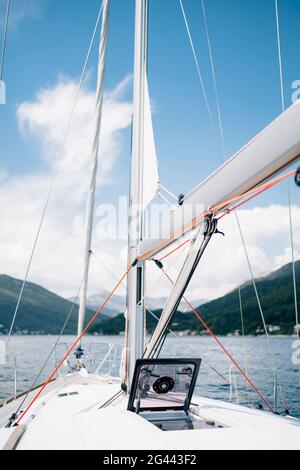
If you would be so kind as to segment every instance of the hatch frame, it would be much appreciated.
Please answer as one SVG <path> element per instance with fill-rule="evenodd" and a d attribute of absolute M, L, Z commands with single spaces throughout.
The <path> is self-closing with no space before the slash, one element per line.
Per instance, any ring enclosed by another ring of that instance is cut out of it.
<path fill-rule="evenodd" d="M 132 412 L 139 414 L 145 412 L 178 411 L 183 411 L 188 414 L 194 392 L 200 369 L 202 363 L 202 359 L 192 358 L 185 359 L 177 358 L 168 359 L 167 357 L 162 359 L 140 359 L 136 361 L 136 364 L 127 409 Z M 180 366 L 185 365 L 190 365 L 194 366 L 193 375 L 190 382 L 190 386 L 184 404 L 180 406 L 169 406 L 150 408 L 152 407 L 140 407 L 139 409 L 134 405 L 137 398 L 137 394 L 141 369 L 145 366 L 155 366 L 157 365 L 176 365 Z"/>

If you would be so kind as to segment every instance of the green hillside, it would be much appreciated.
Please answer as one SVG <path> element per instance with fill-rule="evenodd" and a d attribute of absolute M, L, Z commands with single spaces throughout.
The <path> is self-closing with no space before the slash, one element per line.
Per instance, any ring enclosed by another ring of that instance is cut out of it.
<path fill-rule="evenodd" d="M 292 269 L 292 265 L 288 265 L 264 278 L 257 279 L 257 286 L 265 316 L 267 324 L 274 327 L 279 327 L 276 332 L 278 334 L 289 334 L 293 333 L 295 324 L 295 314 Z M 241 331 L 241 321 L 239 303 L 238 290 L 235 290 L 221 298 L 203 305 L 197 309 L 199 313 L 216 334 L 221 335 L 226 335 Z M 262 329 L 262 322 L 253 288 L 252 283 L 247 283 L 241 287 L 246 334 L 259 334 L 259 330 Z M 176 331 L 186 331 L 199 334 L 203 331 L 203 328 L 193 313 L 191 312 L 184 314 L 178 312 L 173 321 L 172 329 Z M 101 334 L 118 334 L 124 331 L 124 318 L 121 314 L 119 317 L 105 321 L 100 325 L 94 326 L 91 332 Z M 157 323 L 150 314 L 147 318 L 147 328 L 150 333 Z M 300 262 L 296 262 L 297 285 L 298 291 L 300 294 Z M 155 314 L 158 316 L 162 313 L 156 310 Z"/>
<path fill-rule="evenodd" d="M 62 298 L 35 284 L 27 283 L 15 326 L 15 331 L 24 334 L 58 334 L 72 306 L 72 302 Z M 278 327 L 276 334 L 290 334 L 294 331 L 295 318 L 292 271 L 292 265 L 288 265 L 264 278 L 257 279 L 257 285 L 267 324 Z M 238 291 L 236 290 L 221 298 L 201 306 L 197 310 L 216 334 L 222 335 L 232 334 L 241 330 L 241 326 Z M 7 333 L 13 315 L 22 281 L 3 275 L 0 278 L 0 334 Z M 248 283 L 241 288 L 245 321 L 245 328 L 246 334 L 259 334 L 262 324 L 252 284 Z M 124 333 L 125 325 L 124 316 L 120 315 L 114 318 L 108 318 L 102 315 L 89 333 L 111 335 Z M 176 331 L 186 331 L 192 334 L 199 334 L 204 330 L 193 313 L 182 313 L 178 312 L 174 318 L 172 328 Z M 78 307 L 75 306 L 65 332 L 67 334 L 75 334 L 77 329 L 77 321 Z M 157 321 L 149 314 L 147 318 L 147 327 L 149 332 L 153 331 Z M 298 292 L 300 292 L 300 262 L 296 262 L 296 268 Z M 87 319 L 93 315 L 94 311 L 90 310 L 87 313 Z M 161 311 L 155 311 L 156 316 L 160 316 Z"/>
<path fill-rule="evenodd" d="M 72 302 L 62 298 L 39 286 L 28 282 L 26 286 L 15 325 L 15 332 L 49 334 L 57 334 L 63 325 L 68 314 L 73 306 Z M 21 281 L 1 274 L 0 279 L 0 333 L 5 334 L 9 329 L 16 305 L 18 296 L 22 285 Z M 77 319 L 78 307 L 75 306 L 65 332 L 67 334 L 75 334 L 77 330 Z M 90 317 L 93 312 L 88 311 L 86 316 Z"/>

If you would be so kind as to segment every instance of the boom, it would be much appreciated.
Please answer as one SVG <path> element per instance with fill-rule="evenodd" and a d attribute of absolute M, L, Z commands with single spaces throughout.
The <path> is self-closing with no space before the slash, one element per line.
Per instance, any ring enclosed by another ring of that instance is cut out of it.
<path fill-rule="evenodd" d="M 224 203 L 224 208 L 228 200 L 241 195 L 261 184 L 295 162 L 300 158 L 300 102 L 297 102 L 281 115 L 236 154 L 199 185 L 184 198 L 181 205 L 172 210 L 165 216 L 156 238 L 146 238 L 139 244 L 139 257 L 144 260 L 153 258 L 158 253 L 196 227 L 192 225 L 193 220 L 211 207 Z"/>

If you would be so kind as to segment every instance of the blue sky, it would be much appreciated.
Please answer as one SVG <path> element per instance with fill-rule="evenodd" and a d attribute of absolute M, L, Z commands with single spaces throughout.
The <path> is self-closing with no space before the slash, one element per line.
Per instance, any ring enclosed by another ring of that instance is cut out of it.
<path fill-rule="evenodd" d="M 7 105 L 0 108 L 0 173 L 5 172 L 12 178 L 51 173 L 47 160 L 40 157 L 44 150 L 38 137 L 33 133 L 20 131 L 17 114 L 18 107 L 25 102 L 35 102 L 38 91 L 54 89 L 63 76 L 78 81 L 100 4 L 100 0 L 12 0 L 12 12 L 4 75 L 7 85 Z M 150 0 L 149 33 L 149 87 L 154 110 L 153 120 L 162 182 L 176 194 L 189 191 L 220 164 L 222 157 L 211 128 L 178 0 Z M 205 4 L 214 57 L 223 118 L 226 152 L 229 157 L 281 113 L 280 89 L 274 0 L 206 0 Z M 107 90 L 113 90 L 133 70 L 134 0 L 111 0 L 111 19 L 106 86 Z M 291 105 L 292 83 L 300 78 L 298 43 L 300 19 L 300 3 L 295 0 L 279 0 L 286 104 Z M 217 119 L 210 65 L 200 0 L 183 0 L 211 105 Z M 122 133 L 120 155 L 115 164 L 112 184 L 98 191 L 98 202 L 115 202 L 118 196 L 128 193 L 130 130 L 128 126 Z M 267 206 L 273 203 L 287 204 L 286 184 L 259 199 L 254 205 Z M 89 77 L 85 88 L 90 91 L 95 88 L 97 49 L 95 45 L 89 65 Z M 2 33 L 5 1 L 0 0 L 0 33 Z M 123 93 L 122 100 L 131 102 L 132 92 L 130 85 Z M 299 205 L 299 192 L 293 184 L 292 189 L 293 203 Z M 26 260 L 12 274 L 22 276 Z M 200 292 L 198 297 L 208 297 Z"/>
<path fill-rule="evenodd" d="M 154 121 L 162 181 L 176 192 L 188 191 L 219 164 L 220 158 L 211 129 L 179 6 L 178 0 L 150 0 L 149 78 L 151 95 L 156 109 Z M 224 124 L 226 148 L 228 156 L 237 150 L 280 113 L 280 98 L 274 0 L 207 0 L 206 4 L 208 21 L 214 54 Z M 16 127 L 15 110 L 18 103 L 32 98 L 37 91 L 55 83 L 60 73 L 76 78 L 79 74 L 91 32 L 99 6 L 99 1 L 63 0 L 40 0 L 32 3 L 27 15 L 11 27 L 9 38 L 5 74 L 8 86 L 8 106 L 0 109 L 0 119 L 2 131 L 1 164 L 11 172 L 25 171 L 41 164 L 34 144 L 22 140 Z M 112 0 L 110 45 L 107 78 L 107 87 L 112 88 L 127 74 L 132 72 L 134 0 Z M 281 19 L 283 56 L 286 100 L 290 104 L 292 82 L 300 77 L 297 39 L 300 20 L 300 4 L 293 0 L 279 1 Z M 200 0 L 185 0 L 184 2 L 212 107 L 214 100 L 208 54 Z M 12 16 L 17 15 L 18 7 L 26 8 L 26 2 L 18 0 L 12 2 Z M 90 67 L 95 68 L 95 53 L 91 60 Z M 128 163 L 128 157 L 124 155 L 123 163 Z M 1 0 L 3 13 L 5 1 Z"/>

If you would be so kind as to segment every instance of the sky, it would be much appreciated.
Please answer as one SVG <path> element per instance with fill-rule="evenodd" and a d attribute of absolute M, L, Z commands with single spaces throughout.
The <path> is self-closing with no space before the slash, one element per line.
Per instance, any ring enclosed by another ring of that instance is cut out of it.
<path fill-rule="evenodd" d="M 12 0 L 4 78 L 7 84 L 7 105 L 0 107 L 0 272 L 23 279 L 42 210 L 60 149 L 84 60 L 101 2 L 96 0 Z M 161 182 L 175 194 L 186 193 L 219 166 L 223 158 L 219 143 L 212 131 L 178 0 L 150 0 L 148 70 L 154 129 Z M 224 129 L 226 156 L 231 156 L 281 113 L 281 102 L 274 0 L 206 0 L 205 5 L 215 65 Z M 117 206 L 120 197 L 128 195 L 130 152 L 134 25 L 134 0 L 112 0 L 103 125 L 99 170 L 93 251 L 98 257 L 92 260 L 89 295 L 111 289 L 126 267 L 126 234 L 119 240 L 100 238 L 103 204 Z M 28 279 L 67 297 L 75 297 L 81 282 L 83 273 L 82 256 L 84 221 L 94 110 L 94 94 L 96 82 L 97 48 L 95 43 L 56 182 L 30 274 Z M 255 275 L 263 275 L 290 261 L 291 256 L 286 184 L 284 183 L 240 211 L 241 224 Z M 190 298 L 195 301 L 216 298 L 250 277 L 239 235 L 231 217 L 221 225 L 227 237 L 214 240 L 189 289 Z M 298 59 L 298 35 L 300 20 L 300 3 L 296 0 L 279 0 L 285 98 L 287 107 L 292 104 L 293 84 L 300 79 L 300 63 Z M 217 114 L 207 43 L 200 0 L 183 0 L 215 122 Z M 300 258 L 300 217 L 299 190 L 292 184 L 293 215 L 296 257 Z M 167 295 L 170 289 L 151 266 L 148 271 L 150 296 L 161 297 Z M 173 259 L 166 263 L 174 278 L 181 263 Z M 2 36 L 6 1 L 0 0 L 0 32 Z M 125 209 L 121 209 L 121 219 L 116 223 L 126 226 Z"/>

